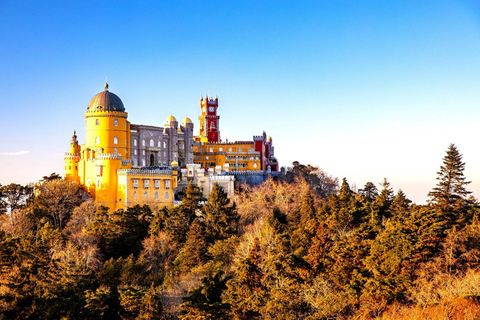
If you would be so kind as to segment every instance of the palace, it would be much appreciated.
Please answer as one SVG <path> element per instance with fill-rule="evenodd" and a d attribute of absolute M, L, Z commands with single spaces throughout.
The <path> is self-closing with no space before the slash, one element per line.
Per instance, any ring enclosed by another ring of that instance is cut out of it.
<path fill-rule="evenodd" d="M 199 184 L 204 189 L 204 195 L 208 195 L 214 183 L 220 183 L 229 194 L 233 194 L 233 187 L 236 174 L 256 173 L 278 171 L 278 165 L 273 153 L 272 139 L 266 137 L 265 131 L 262 136 L 255 136 L 252 141 L 222 142 L 220 138 L 218 109 L 218 98 L 206 97 L 200 99 L 201 114 L 199 136 L 193 136 L 193 123 L 188 117 L 184 118 L 180 124 L 173 115 L 168 116 L 163 127 L 133 124 L 127 120 L 128 115 L 120 98 L 109 90 L 106 82 L 104 91 L 99 93 L 92 98 L 85 113 L 85 144 L 79 145 L 75 131 L 70 142 L 70 150 L 65 156 L 65 179 L 83 184 L 90 195 L 97 203 L 109 207 L 111 211 L 140 203 L 154 204 L 159 207 L 173 207 L 176 188 L 185 186 L 192 181 Z"/>
<path fill-rule="evenodd" d="M 265 132 L 260 136 L 254 136 L 252 141 L 248 141 L 222 142 L 220 138 L 219 123 L 219 116 L 217 115 L 218 103 L 218 98 L 207 97 L 200 97 L 201 116 L 199 116 L 200 123 L 199 136 L 194 137 L 195 143 L 193 148 L 194 154 L 194 163 L 200 164 L 203 168 L 214 168 L 218 166 L 224 167 L 226 163 L 231 171 L 278 171 L 278 163 L 274 156 L 274 149 L 272 143 L 272 138 L 266 136 Z"/>

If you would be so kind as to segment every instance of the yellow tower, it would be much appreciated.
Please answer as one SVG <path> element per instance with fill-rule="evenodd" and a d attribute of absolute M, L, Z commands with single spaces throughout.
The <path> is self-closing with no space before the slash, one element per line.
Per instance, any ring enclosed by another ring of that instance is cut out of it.
<path fill-rule="evenodd" d="M 81 158 L 83 160 L 79 170 L 80 182 L 86 186 L 90 194 L 94 197 L 96 201 L 112 208 L 116 208 L 117 196 L 117 169 L 127 169 L 131 167 L 130 160 L 130 124 L 127 117 L 123 103 L 119 97 L 108 90 L 108 85 L 106 82 L 104 91 L 99 93 L 92 98 L 85 113 L 86 124 L 85 135 L 85 145 L 83 145 Z"/>
<path fill-rule="evenodd" d="M 80 152 L 81 148 L 79 144 L 77 138 L 76 133 L 74 130 L 70 144 L 70 151 L 65 154 L 65 179 L 69 181 L 73 181 L 80 182 L 78 174 L 78 166 L 80 159 Z"/>

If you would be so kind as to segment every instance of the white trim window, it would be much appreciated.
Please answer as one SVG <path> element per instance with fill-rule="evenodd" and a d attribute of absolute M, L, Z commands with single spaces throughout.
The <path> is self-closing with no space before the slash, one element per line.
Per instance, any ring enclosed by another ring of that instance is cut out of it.
<path fill-rule="evenodd" d="M 95 144 L 100 144 L 100 137 L 96 137 L 95 142 L 97 143 Z"/>
<path fill-rule="evenodd" d="M 156 179 L 154 183 L 155 183 L 155 188 L 158 189 L 160 188 L 160 180 Z"/>
<path fill-rule="evenodd" d="M 149 188 L 149 181 L 150 180 L 146 179 L 144 181 L 144 188 L 147 189 Z"/>
<path fill-rule="evenodd" d="M 155 193 L 155 200 L 159 200 L 159 194 L 157 190 Z"/>
<path fill-rule="evenodd" d="M 113 126 L 118 126 L 118 119 L 114 119 L 113 124 L 115 125 Z"/>
<path fill-rule="evenodd" d="M 165 199 L 168 200 L 169 198 L 169 193 L 167 190 L 165 193 Z"/>
<path fill-rule="evenodd" d="M 113 140 L 113 142 L 116 146 L 118 143 L 118 137 L 114 137 Z"/>
<path fill-rule="evenodd" d="M 170 180 L 165 180 L 165 187 L 166 189 L 170 189 Z"/>
<path fill-rule="evenodd" d="M 138 179 L 133 179 L 133 188 L 138 188 Z"/>

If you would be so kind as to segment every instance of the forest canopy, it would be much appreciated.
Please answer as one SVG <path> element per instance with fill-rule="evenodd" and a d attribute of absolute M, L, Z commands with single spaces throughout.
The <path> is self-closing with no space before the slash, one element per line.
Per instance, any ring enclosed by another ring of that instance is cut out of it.
<path fill-rule="evenodd" d="M 464 175 L 465 164 L 457 147 L 452 144 L 448 148 L 437 176 L 437 184 L 428 195 L 430 201 L 424 205 L 413 204 L 402 190 L 393 191 L 387 179 L 377 184 L 370 182 L 356 192 L 344 177 L 342 182 L 316 167 L 295 162 L 292 170 L 279 180 L 270 179 L 256 187 L 244 186 L 232 199 L 216 184 L 207 200 L 197 185 L 190 184 L 180 205 L 155 211 L 145 204 L 111 212 L 88 198 L 81 186 L 64 180 L 54 173 L 34 186 L 9 185 L 0 187 L 0 319 L 446 319 L 478 319 L 480 314 L 480 205 L 468 189 L 469 182 Z"/>

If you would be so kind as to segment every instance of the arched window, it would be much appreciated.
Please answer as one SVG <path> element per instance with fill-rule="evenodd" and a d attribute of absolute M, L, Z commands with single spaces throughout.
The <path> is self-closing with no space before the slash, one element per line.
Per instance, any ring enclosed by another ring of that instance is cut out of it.
<path fill-rule="evenodd" d="M 137 141 L 138 140 L 134 139 L 134 146 L 137 146 Z"/>
<path fill-rule="evenodd" d="M 146 164 L 145 159 L 142 159 L 142 166 L 146 166 Z"/>
<path fill-rule="evenodd" d="M 240 146 L 238 149 L 238 152 L 242 152 L 242 148 Z"/>
<path fill-rule="evenodd" d="M 136 166 L 137 166 L 137 161 L 135 158 L 133 161 L 133 165 Z"/>
<path fill-rule="evenodd" d="M 212 122 L 210 124 L 210 129 L 215 129 L 215 124 L 216 123 Z"/>
<path fill-rule="evenodd" d="M 159 198 L 159 193 L 157 192 L 155 192 L 155 200 L 158 200 Z"/>
<path fill-rule="evenodd" d="M 150 166 L 154 166 L 155 164 L 155 158 L 153 154 L 151 154 L 150 157 Z"/>
<path fill-rule="evenodd" d="M 133 198 L 136 199 L 137 199 L 137 193 L 135 190 L 133 193 Z"/>
<path fill-rule="evenodd" d="M 118 137 L 114 137 L 113 140 L 113 142 L 115 145 L 118 144 Z"/>
<path fill-rule="evenodd" d="M 118 119 L 114 119 L 113 124 L 115 125 L 113 126 L 118 126 Z"/>
<path fill-rule="evenodd" d="M 153 147 L 154 147 L 154 143 L 153 139 L 150 139 L 150 146 Z"/>
<path fill-rule="evenodd" d="M 213 152 L 213 148 L 210 148 L 209 151 L 211 154 Z"/>
<path fill-rule="evenodd" d="M 223 150 L 223 148 L 220 148 L 219 151 L 222 152 Z"/>
<path fill-rule="evenodd" d="M 146 200 L 148 198 L 148 194 L 146 190 L 143 195 Z"/>
<path fill-rule="evenodd" d="M 96 119 L 96 126 L 99 126 L 100 124 L 100 120 L 98 119 Z"/>
<path fill-rule="evenodd" d="M 117 154 L 118 152 L 117 148 L 114 148 L 114 154 Z"/>
<path fill-rule="evenodd" d="M 95 142 L 97 143 L 95 144 L 100 144 L 100 137 L 96 137 Z"/>
<path fill-rule="evenodd" d="M 257 163 L 254 163 L 253 166 L 253 168 L 257 168 Z"/>
<path fill-rule="evenodd" d="M 169 191 L 165 192 L 165 199 L 168 200 L 169 198 L 169 192 L 167 192 Z"/>
<path fill-rule="evenodd" d="M 230 152 L 232 152 L 232 148 L 230 146 L 229 151 Z"/>
<path fill-rule="evenodd" d="M 142 140 L 142 146 L 146 146 L 146 141 L 144 140 Z"/>
<path fill-rule="evenodd" d="M 161 148 L 161 141 L 158 141 L 158 145 L 157 143 L 158 148 Z"/>

